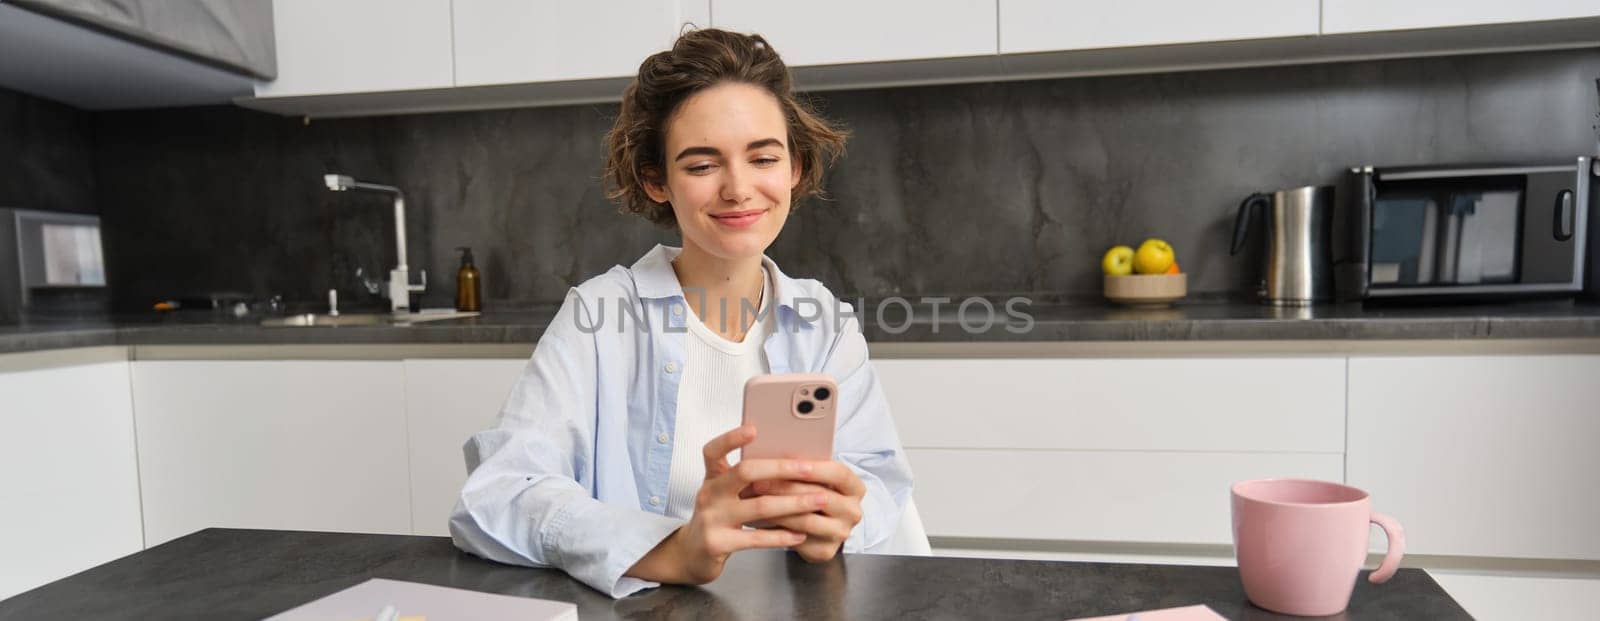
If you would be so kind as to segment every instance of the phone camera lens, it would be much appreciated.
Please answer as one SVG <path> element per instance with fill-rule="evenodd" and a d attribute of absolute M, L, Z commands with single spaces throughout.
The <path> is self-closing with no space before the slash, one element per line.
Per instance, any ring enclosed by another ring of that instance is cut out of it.
<path fill-rule="evenodd" d="M 814 408 L 813 402 L 808 401 L 801 401 L 797 406 L 798 412 L 802 414 L 808 414 L 812 412 Z"/>
<path fill-rule="evenodd" d="M 814 398 L 820 401 L 829 399 L 830 391 L 825 387 L 817 387 L 814 392 Z"/>

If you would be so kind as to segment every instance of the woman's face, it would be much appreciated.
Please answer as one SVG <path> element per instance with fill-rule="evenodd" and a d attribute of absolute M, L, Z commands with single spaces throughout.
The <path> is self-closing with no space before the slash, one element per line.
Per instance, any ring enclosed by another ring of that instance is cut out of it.
<path fill-rule="evenodd" d="M 791 192 L 799 179 L 798 164 L 789 156 L 787 126 L 778 100 L 762 88 L 746 84 L 729 83 L 702 90 L 683 102 L 667 123 L 665 139 L 665 186 L 648 184 L 646 190 L 654 200 L 671 204 L 686 248 L 692 246 L 715 257 L 732 261 L 761 255 L 776 238 L 789 215 Z"/>

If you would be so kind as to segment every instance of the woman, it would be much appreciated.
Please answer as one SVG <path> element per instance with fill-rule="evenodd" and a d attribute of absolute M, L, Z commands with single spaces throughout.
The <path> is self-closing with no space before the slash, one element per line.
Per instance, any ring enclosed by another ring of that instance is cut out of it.
<path fill-rule="evenodd" d="M 827 561 L 839 552 L 876 551 L 889 540 L 911 494 L 911 476 L 855 316 L 817 281 L 789 279 L 764 255 L 789 215 L 792 198 L 816 194 L 823 167 L 841 151 L 845 136 L 794 99 L 786 66 L 762 38 L 709 29 L 684 33 L 671 50 L 648 57 L 624 93 L 620 114 L 607 137 L 607 176 L 625 210 L 681 232 L 682 249 L 658 246 L 628 268 L 617 266 L 571 290 L 505 405 L 496 428 L 476 434 L 465 446 L 470 473 L 450 522 L 457 547 L 498 562 L 558 568 L 617 598 L 658 583 L 699 584 L 714 580 L 733 551 L 788 547 L 810 562 Z M 834 461 L 744 460 L 733 454 L 759 432 L 740 425 L 743 384 L 755 374 L 827 372 L 839 385 Z M 757 530 L 741 526 L 763 519 L 777 528 Z"/>

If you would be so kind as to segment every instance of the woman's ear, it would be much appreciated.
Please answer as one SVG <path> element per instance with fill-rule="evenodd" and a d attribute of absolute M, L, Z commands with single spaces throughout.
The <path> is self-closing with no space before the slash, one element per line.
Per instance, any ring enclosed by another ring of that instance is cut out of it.
<path fill-rule="evenodd" d="M 670 202 L 670 195 L 664 183 L 664 179 L 659 170 L 652 167 L 646 167 L 641 170 L 642 185 L 648 197 L 655 202 L 665 204 Z"/>
<path fill-rule="evenodd" d="M 791 175 L 791 191 L 797 187 L 801 181 L 803 172 L 803 166 L 801 161 L 796 158 L 792 158 Z"/>

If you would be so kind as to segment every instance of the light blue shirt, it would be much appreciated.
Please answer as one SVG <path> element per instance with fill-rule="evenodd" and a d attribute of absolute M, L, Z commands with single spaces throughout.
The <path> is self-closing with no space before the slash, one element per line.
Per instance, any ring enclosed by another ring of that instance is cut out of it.
<path fill-rule="evenodd" d="M 463 447 L 470 473 L 449 521 L 454 544 L 467 552 L 508 564 L 555 567 L 615 598 L 657 585 L 622 574 L 685 522 L 665 515 L 679 382 L 684 361 L 686 299 L 670 263 L 680 249 L 658 245 L 629 268 L 616 267 L 570 290 L 503 408 L 495 428 L 475 434 Z M 873 552 L 889 540 L 912 493 L 912 478 L 881 387 L 871 367 L 856 312 L 815 280 L 788 278 L 765 256 L 763 262 L 774 277 L 776 327 L 762 346 L 772 373 L 829 373 L 840 388 L 833 458 L 853 470 L 866 485 L 862 518 L 845 543 L 844 552 Z"/>

